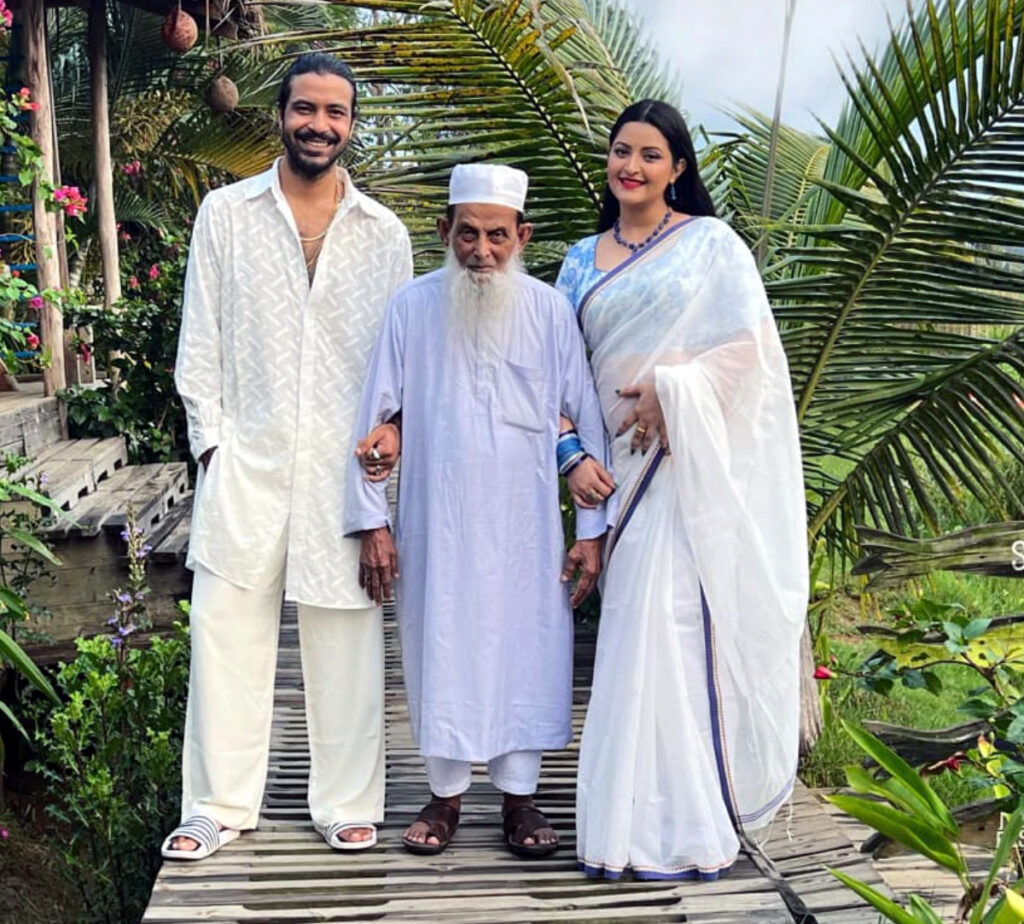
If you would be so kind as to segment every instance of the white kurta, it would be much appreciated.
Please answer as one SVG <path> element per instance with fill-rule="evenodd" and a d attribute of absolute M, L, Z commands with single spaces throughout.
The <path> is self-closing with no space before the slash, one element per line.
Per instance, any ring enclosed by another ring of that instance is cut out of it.
<path fill-rule="evenodd" d="M 364 608 L 368 601 L 357 583 L 359 542 L 342 536 L 341 510 L 355 414 L 368 358 L 389 298 L 412 274 L 411 248 L 405 228 L 394 214 L 358 191 L 345 174 L 345 192 L 327 232 L 311 288 L 294 218 L 282 191 L 276 162 L 267 172 L 209 193 L 197 214 L 190 249 L 175 379 L 187 412 L 191 451 L 197 458 L 209 447 L 218 446 L 208 471 L 200 471 L 190 535 L 190 559 L 245 589 L 260 582 L 282 533 L 287 530 L 286 596 L 309 605 L 338 608 Z"/>
<path fill-rule="evenodd" d="M 405 676 L 413 733 L 424 755 L 482 762 L 511 751 L 562 748 L 571 740 L 572 623 L 567 586 L 559 581 L 564 552 L 556 459 L 559 412 L 575 421 L 585 447 L 598 459 L 605 460 L 605 439 L 600 410 L 573 310 L 565 298 L 549 286 L 522 274 L 507 327 L 500 336 L 457 337 L 449 334 L 443 270 L 418 278 L 395 297 L 388 311 L 371 362 L 357 426 L 361 435 L 401 410 L 403 444 L 396 532 L 401 576 L 397 588 Z M 383 485 L 373 485 L 351 470 L 345 507 L 345 532 L 383 526 L 388 517 Z M 605 512 L 577 510 L 577 537 L 592 538 L 606 531 Z"/>

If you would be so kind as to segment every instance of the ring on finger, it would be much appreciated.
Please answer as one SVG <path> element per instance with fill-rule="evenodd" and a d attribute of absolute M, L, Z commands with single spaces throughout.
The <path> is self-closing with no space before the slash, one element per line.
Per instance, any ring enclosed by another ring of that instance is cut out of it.
<path fill-rule="evenodd" d="M 638 436 L 643 437 L 646 433 L 648 428 L 642 425 L 638 425 L 635 431 Z"/>

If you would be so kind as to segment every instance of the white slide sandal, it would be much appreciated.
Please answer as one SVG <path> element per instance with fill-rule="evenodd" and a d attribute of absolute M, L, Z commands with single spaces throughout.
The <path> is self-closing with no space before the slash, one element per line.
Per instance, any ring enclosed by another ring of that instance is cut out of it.
<path fill-rule="evenodd" d="M 226 828 L 221 829 L 213 819 L 207 816 L 195 815 L 187 819 L 166 837 L 161 849 L 161 854 L 165 859 L 196 861 L 207 858 L 222 847 L 238 838 L 240 834 L 238 830 Z M 199 845 L 195 850 L 176 849 L 172 846 L 175 839 L 181 837 L 189 838 Z"/>
<path fill-rule="evenodd" d="M 324 827 L 316 826 L 323 837 L 328 846 L 335 850 L 342 851 L 359 851 L 369 849 L 377 845 L 377 830 L 375 825 L 371 823 L 353 822 L 336 822 Z M 341 836 L 344 832 L 353 829 L 368 829 L 372 830 L 372 836 L 366 840 L 350 841 L 344 840 Z"/>

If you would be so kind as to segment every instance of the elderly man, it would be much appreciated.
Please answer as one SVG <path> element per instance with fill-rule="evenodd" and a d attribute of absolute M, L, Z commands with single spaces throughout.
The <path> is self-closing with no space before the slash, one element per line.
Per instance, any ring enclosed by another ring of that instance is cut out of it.
<path fill-rule="evenodd" d="M 356 90 L 351 70 L 332 55 L 316 53 L 298 56 L 282 83 L 278 104 L 285 155 L 265 173 L 211 192 L 199 209 L 190 248 L 176 379 L 188 416 L 190 447 L 200 465 L 189 553 L 195 576 L 191 608 L 192 659 L 183 762 L 183 823 L 163 843 L 164 857 L 200 860 L 257 823 L 268 758 L 281 593 L 297 602 L 311 758 L 308 802 L 314 824 L 331 847 L 342 851 L 372 846 L 383 811 L 384 774 L 382 625 L 380 608 L 368 604 L 356 581 L 360 543 L 341 536 L 339 516 L 358 396 L 376 332 L 390 296 L 412 276 L 408 234 L 394 214 L 358 191 L 337 163 L 351 135 L 356 111 Z"/>
<path fill-rule="evenodd" d="M 545 855 L 557 848 L 557 834 L 533 803 L 543 750 L 562 748 L 571 740 L 572 620 L 567 581 L 578 572 L 574 604 L 588 594 L 598 576 L 606 515 L 604 509 L 577 510 L 577 539 L 564 570 L 556 456 L 560 413 L 575 421 L 587 452 L 604 462 L 606 435 L 574 312 L 561 293 L 521 272 L 518 255 L 533 230 L 522 218 L 528 177 L 504 165 L 457 166 L 451 176 L 449 210 L 437 225 L 448 252 L 446 266 L 405 286 L 391 301 L 369 368 L 357 424 L 361 434 L 401 416 L 402 460 L 395 551 L 382 484 L 368 482 L 356 466 L 350 468 L 344 518 L 346 532 L 362 535 L 361 581 L 374 601 L 388 595 L 401 563 L 398 608 L 411 725 L 426 765 L 432 798 L 405 833 L 405 847 L 415 853 L 439 853 L 446 847 L 458 823 L 461 794 L 470 786 L 470 762 L 487 762 L 491 781 L 504 793 L 503 826 L 508 846 L 520 856 Z M 378 430 L 360 444 L 360 452 L 377 441 Z"/>

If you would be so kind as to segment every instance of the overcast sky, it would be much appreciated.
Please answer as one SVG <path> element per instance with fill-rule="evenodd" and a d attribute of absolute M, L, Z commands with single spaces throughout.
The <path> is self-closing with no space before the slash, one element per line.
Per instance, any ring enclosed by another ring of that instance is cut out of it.
<path fill-rule="evenodd" d="M 741 102 L 770 114 L 773 109 L 781 56 L 786 0 L 626 0 L 641 16 L 664 58 L 677 68 L 684 82 L 683 106 L 695 124 L 702 121 L 710 131 L 731 128 L 732 122 L 715 110 Z M 838 114 L 846 95 L 829 50 L 845 59 L 844 49 L 858 55 L 858 36 L 870 50 L 877 50 L 887 35 L 886 10 L 898 25 L 905 14 L 907 0 L 798 0 L 791 42 L 783 114 L 786 123 L 809 131 L 817 128 L 812 112 L 830 123 Z"/>

